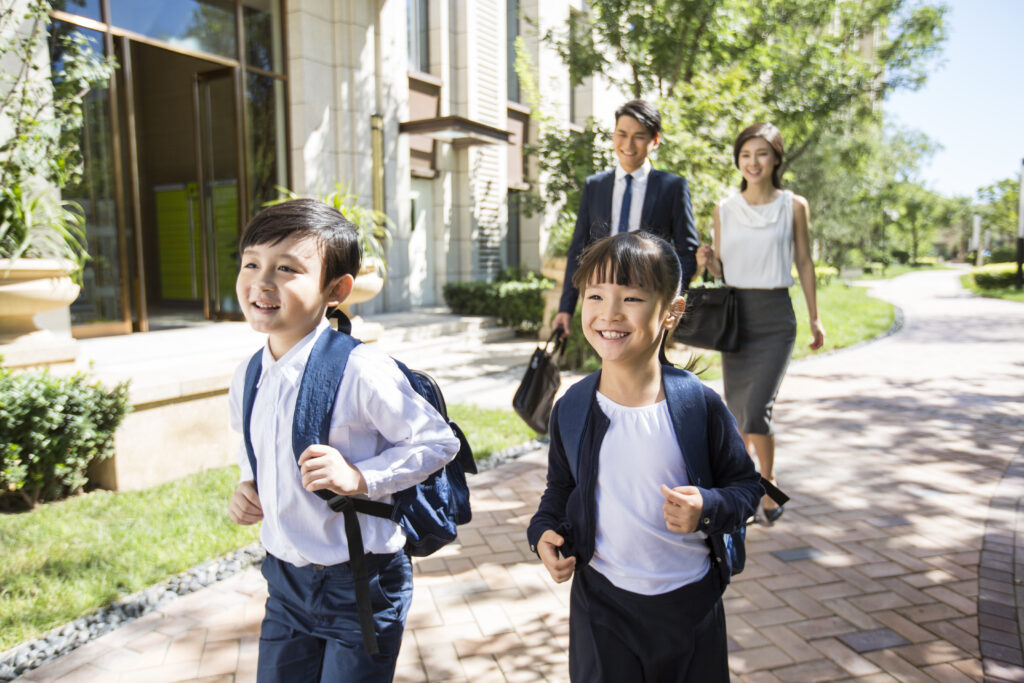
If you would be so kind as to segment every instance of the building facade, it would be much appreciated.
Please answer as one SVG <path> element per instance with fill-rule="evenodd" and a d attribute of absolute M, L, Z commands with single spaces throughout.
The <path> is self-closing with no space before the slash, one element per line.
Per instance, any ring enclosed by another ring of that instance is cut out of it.
<path fill-rule="evenodd" d="M 621 97 L 599 82 L 570 89 L 566 67 L 538 36 L 563 26 L 570 9 L 582 9 L 580 0 L 122 0 L 56 0 L 51 31 L 81 32 L 97 50 L 116 58 L 120 66 L 108 86 L 89 93 L 82 143 L 86 161 L 84 181 L 62 193 L 85 208 L 90 255 L 81 296 L 71 307 L 72 331 L 79 337 L 144 331 L 195 320 L 239 318 L 233 285 L 238 266 L 237 239 L 243 224 L 283 187 L 311 197 L 344 185 L 363 205 L 384 211 L 395 224 L 383 294 L 358 307 L 363 314 L 443 304 L 441 290 L 445 282 L 494 278 L 505 266 L 539 267 L 546 244 L 547 217 L 522 215 L 517 197 L 538 179 L 523 156 L 523 146 L 536 131 L 515 70 L 517 36 L 534 68 L 545 108 L 568 127 L 591 116 L 609 120 Z M 60 55 L 50 54 L 55 69 Z"/>

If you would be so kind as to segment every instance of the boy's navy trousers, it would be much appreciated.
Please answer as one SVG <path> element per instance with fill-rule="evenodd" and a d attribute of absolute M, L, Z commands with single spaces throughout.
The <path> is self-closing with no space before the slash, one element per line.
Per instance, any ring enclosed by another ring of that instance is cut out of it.
<path fill-rule="evenodd" d="M 412 566 L 405 553 L 401 551 L 391 555 L 366 555 L 376 631 L 380 653 L 370 656 L 364 649 L 356 605 L 352 573 L 348 563 L 330 566 L 312 565 L 297 567 L 268 554 L 261 568 L 268 585 L 268 597 L 260 634 L 257 679 L 260 683 L 283 682 L 337 682 L 388 683 L 392 680 L 412 594 Z"/>
<path fill-rule="evenodd" d="M 729 683 L 726 630 L 719 577 L 713 567 L 701 580 L 665 594 L 650 596 L 638 594 L 618 588 L 596 570 L 587 566 L 575 571 L 570 596 L 570 637 L 569 660 L 570 680 L 577 683 Z"/>

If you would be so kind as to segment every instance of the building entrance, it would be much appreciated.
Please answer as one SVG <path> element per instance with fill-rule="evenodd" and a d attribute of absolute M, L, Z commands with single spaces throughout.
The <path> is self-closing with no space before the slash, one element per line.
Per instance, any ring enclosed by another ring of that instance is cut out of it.
<path fill-rule="evenodd" d="M 235 104 L 239 70 L 145 44 L 131 43 L 131 95 L 134 107 L 135 164 L 137 181 L 134 199 L 138 207 L 143 307 L 150 329 L 178 325 L 197 320 L 237 317 L 239 310 L 234 294 L 243 185 L 239 152 L 240 124 Z"/>

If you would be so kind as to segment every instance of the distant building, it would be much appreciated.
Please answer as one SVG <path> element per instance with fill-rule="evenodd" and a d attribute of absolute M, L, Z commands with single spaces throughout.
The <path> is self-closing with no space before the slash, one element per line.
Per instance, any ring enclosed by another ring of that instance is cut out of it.
<path fill-rule="evenodd" d="M 397 226 L 384 294 L 360 307 L 364 314 L 443 304 L 440 289 L 448 281 L 490 279 L 507 265 L 539 266 L 546 240 L 545 218 L 521 216 L 517 196 L 536 175 L 524 167 L 523 141 L 536 134 L 514 70 L 516 35 L 522 35 L 545 97 L 568 127 L 592 115 L 607 121 L 622 97 L 590 82 L 571 91 L 565 66 L 536 36 L 563 22 L 582 0 L 54 0 L 53 30 L 81 32 L 101 52 L 114 55 L 121 66 L 107 88 L 89 93 L 83 144 L 86 160 L 84 182 L 63 192 L 86 208 L 90 254 L 83 292 L 70 311 L 76 337 L 144 331 L 192 320 L 238 318 L 234 289 L 239 229 L 282 185 L 304 195 L 329 192 L 337 181 L 348 185 L 365 206 L 383 209 Z"/>

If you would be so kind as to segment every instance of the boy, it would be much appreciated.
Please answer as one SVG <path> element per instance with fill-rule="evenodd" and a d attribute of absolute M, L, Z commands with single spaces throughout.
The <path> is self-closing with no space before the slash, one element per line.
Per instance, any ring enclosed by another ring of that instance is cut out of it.
<path fill-rule="evenodd" d="M 388 519 L 359 515 L 370 585 L 375 629 L 380 652 L 371 656 L 364 650 L 342 515 L 332 511 L 314 490 L 391 502 L 391 494 L 420 482 L 454 457 L 460 445 L 443 418 L 413 390 L 392 359 L 366 345 L 356 346 L 347 363 L 330 420 L 329 443 L 309 446 L 303 453 L 293 453 L 291 438 L 298 391 L 313 344 L 328 327 L 325 312 L 349 296 L 360 259 L 356 228 L 336 210 L 314 200 L 294 200 L 263 209 L 247 226 L 240 241 L 241 267 L 235 288 L 243 313 L 253 329 L 268 335 L 249 426 L 257 467 L 255 479 L 243 444 L 239 457 L 241 479 L 230 501 L 229 514 L 235 523 L 250 524 L 263 520 L 261 539 L 268 552 L 262 568 L 269 591 L 259 644 L 258 681 L 392 681 L 412 591 L 412 571 L 402 529 Z M 242 432 L 246 360 L 235 373 L 229 394 L 232 428 Z"/>

